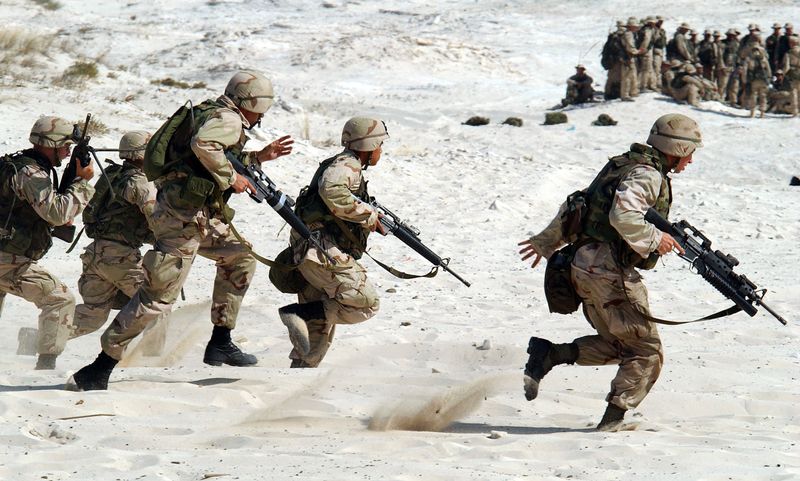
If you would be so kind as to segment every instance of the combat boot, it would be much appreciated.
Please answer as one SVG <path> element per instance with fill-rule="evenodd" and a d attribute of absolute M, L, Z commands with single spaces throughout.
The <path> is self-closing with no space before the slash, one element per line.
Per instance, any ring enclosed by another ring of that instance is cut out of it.
<path fill-rule="evenodd" d="M 626 410 L 619 407 L 613 404 L 609 403 L 603 416 L 600 422 L 596 428 L 598 431 L 609 432 L 618 432 L 623 425 L 623 420 Z"/>
<path fill-rule="evenodd" d="M 37 362 L 35 368 L 37 370 L 51 370 L 55 369 L 56 365 L 56 361 L 57 355 L 51 354 L 40 354 L 37 359 Z"/>
<path fill-rule="evenodd" d="M 211 338 L 206 347 L 204 355 L 203 362 L 209 365 L 218 366 L 225 364 L 238 367 L 250 366 L 255 365 L 258 361 L 255 355 L 242 352 L 239 347 L 232 342 L 230 335 L 231 330 L 222 326 L 214 326 Z"/>
<path fill-rule="evenodd" d="M 529 346 L 527 351 L 530 356 L 525 368 L 524 383 L 525 396 L 528 401 L 535 399 L 538 395 L 539 384 L 542 378 L 551 370 L 553 366 L 561 364 L 574 364 L 578 357 L 579 353 L 578 347 L 575 343 L 561 344 L 554 344 L 548 340 L 543 338 L 531 337 L 529 341 Z"/>
<path fill-rule="evenodd" d="M 322 301 L 315 301 L 310 303 L 300 304 L 295 303 L 279 308 L 279 315 L 283 323 L 287 327 L 291 343 L 302 358 L 309 354 L 311 348 L 307 322 L 316 319 L 325 319 L 325 315 Z"/>
<path fill-rule="evenodd" d="M 80 391 L 107 390 L 110 376 L 118 361 L 110 357 L 102 350 L 95 361 L 79 370 L 70 377 L 66 384 L 65 389 L 71 391 Z"/>

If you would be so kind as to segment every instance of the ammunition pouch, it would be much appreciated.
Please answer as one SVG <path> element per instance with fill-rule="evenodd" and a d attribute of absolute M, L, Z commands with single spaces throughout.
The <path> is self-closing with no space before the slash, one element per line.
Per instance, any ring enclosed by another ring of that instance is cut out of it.
<path fill-rule="evenodd" d="M 199 210 L 205 206 L 209 197 L 214 193 L 216 186 L 213 181 L 193 175 L 189 175 L 184 182 L 179 197 L 187 207 L 195 208 Z"/>
<path fill-rule="evenodd" d="M 296 294 L 302 291 L 308 283 L 299 271 L 293 261 L 293 248 L 290 246 L 279 253 L 269 271 L 269 280 L 280 292 L 290 294 Z"/>
<path fill-rule="evenodd" d="M 578 246 L 571 244 L 555 252 L 547 261 L 544 279 L 544 285 L 545 295 L 550 313 L 569 314 L 576 312 L 582 301 L 578 295 L 572 283 L 571 276 L 571 264 Z"/>

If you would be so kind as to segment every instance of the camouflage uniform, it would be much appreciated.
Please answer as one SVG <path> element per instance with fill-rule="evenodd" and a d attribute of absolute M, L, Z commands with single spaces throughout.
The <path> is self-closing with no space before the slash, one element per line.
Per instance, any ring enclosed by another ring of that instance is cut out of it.
<path fill-rule="evenodd" d="M 657 90 L 657 80 L 653 62 L 655 37 L 657 33 L 654 24 L 654 19 L 648 18 L 646 21 L 646 26 L 640 30 L 640 38 L 639 43 L 640 47 L 644 48 L 644 53 L 638 57 L 638 73 L 639 77 L 638 82 L 639 89 Z"/>
<path fill-rule="evenodd" d="M 107 193 L 103 199 L 97 199 L 101 205 L 91 220 L 87 216 L 91 209 L 84 211 L 84 226 L 99 224 L 98 232 L 88 232 L 94 241 L 87 246 L 81 256 L 83 271 L 78 283 L 83 302 L 76 307 L 73 338 L 96 331 L 105 323 L 111 309 L 120 309 L 133 297 L 145 279 L 140 248 L 145 242 L 152 244 L 155 240 L 152 233 L 152 227 L 147 223 L 151 220 L 156 200 L 156 190 L 154 185 L 148 181 L 141 168 L 127 160 L 121 165 L 115 165 L 106 169 L 106 175 L 112 178 L 112 186 L 115 196 L 112 201 Z M 98 183 L 106 181 L 102 178 Z"/>
<path fill-rule="evenodd" d="M 663 21 L 659 18 L 654 31 L 653 50 L 653 71 L 655 75 L 657 91 L 661 91 L 663 87 L 662 84 L 662 68 L 665 58 L 664 56 L 667 43 L 666 31 L 661 26 Z"/>
<path fill-rule="evenodd" d="M 663 350 L 656 326 L 646 318 L 650 315 L 646 289 L 638 272 L 632 267 L 621 267 L 616 258 L 613 246 L 609 243 L 590 242 L 578 249 L 572 264 L 572 280 L 584 306 L 584 315 L 597 334 L 574 339 L 580 351 L 575 363 L 586 366 L 616 364 L 620 365 L 606 400 L 623 409 L 635 408 L 642 401 L 658 378 L 663 362 Z M 642 163 L 622 178 L 615 192 L 612 210 L 609 215 L 613 226 L 632 249 L 644 259 L 654 252 L 663 234 L 651 224 L 644 221 L 644 212 L 655 204 L 668 182 L 665 171 Z M 544 257 L 548 258 L 564 243 L 560 213 L 551 222 L 545 230 L 530 239 Z M 660 162 L 665 162 L 663 157 L 658 151 L 639 145 Z"/>
<path fill-rule="evenodd" d="M 618 22 L 617 30 L 609 35 L 604 50 L 608 49 L 611 52 L 609 60 L 610 64 L 607 75 L 607 80 L 604 89 L 604 99 L 609 100 L 619 98 L 620 91 L 621 71 L 623 59 L 620 57 L 625 55 L 622 52 L 622 38 L 625 32 L 622 22 Z"/>
<path fill-rule="evenodd" d="M 695 61 L 688 45 L 689 42 L 686 36 L 687 27 L 682 26 L 675 34 L 673 38 L 675 49 L 675 56 L 673 57 L 683 62 L 691 62 Z"/>
<path fill-rule="evenodd" d="M 153 250 L 146 253 L 143 260 L 146 281 L 101 337 L 103 351 L 113 359 L 120 359 L 126 346 L 151 323 L 163 316 L 167 316 L 188 276 L 191 265 L 198 254 L 216 262 L 217 270 L 212 297 L 211 320 L 214 325 L 234 328 L 241 303 L 255 272 L 256 262 L 250 251 L 250 245 L 239 242 L 221 218 L 221 207 L 213 206 L 215 199 L 204 200 L 199 206 L 186 196 L 184 187 L 191 175 L 181 170 L 174 170 L 155 181 L 158 191 L 156 204 L 152 216 L 156 243 Z M 221 96 L 206 121 L 197 127 L 190 144 L 191 150 L 209 175 L 218 191 L 225 191 L 234 183 L 236 173 L 224 154 L 228 151 L 240 151 L 246 140 L 243 128 L 250 125 L 229 97 Z"/>
<path fill-rule="evenodd" d="M 797 115 L 797 107 L 800 102 L 800 45 L 796 45 L 796 39 L 793 46 L 787 51 L 783 57 L 783 70 L 786 77 L 791 85 L 794 109 L 793 114 Z"/>
<path fill-rule="evenodd" d="M 746 91 L 748 95 L 746 104 L 751 109 L 750 117 L 754 116 L 757 105 L 762 117 L 767 110 L 767 102 L 768 86 L 772 77 L 772 73 L 769 66 L 767 57 L 763 47 L 755 46 L 750 51 L 748 57 L 744 60 L 743 67 L 743 76 L 746 80 Z"/>
<path fill-rule="evenodd" d="M 622 35 L 622 47 L 624 52 L 625 58 L 621 63 L 620 78 L 621 85 L 620 90 L 620 96 L 622 100 L 629 100 L 639 94 L 637 68 L 636 64 L 639 51 L 636 45 L 636 38 L 634 32 L 629 28 L 632 26 L 639 26 L 635 19 L 631 18 L 628 22 L 629 29 Z"/>
<path fill-rule="evenodd" d="M 723 78 L 724 82 L 720 86 L 719 90 L 722 96 L 727 96 L 728 102 L 734 105 L 738 105 L 738 98 L 740 83 L 741 71 L 739 65 L 738 53 L 740 42 L 730 30 L 727 34 L 728 35 L 723 54 L 726 71 L 729 74 Z"/>
<path fill-rule="evenodd" d="M 325 250 L 337 263 L 333 266 L 318 249 L 302 240 L 296 232 L 291 232 L 295 263 L 308 284 L 297 296 L 301 304 L 322 300 L 324 311 L 324 319 L 314 319 L 307 322 L 310 345 L 310 352 L 304 357 L 294 348 L 290 354 L 291 359 L 300 360 L 308 367 L 316 367 L 323 359 L 333 339 L 336 324 L 353 324 L 363 322 L 373 317 L 379 308 L 379 299 L 376 291 L 366 276 L 366 271 L 357 260 L 362 254 L 361 239 L 356 242 L 343 235 L 341 229 L 326 227 L 323 221 L 308 222 L 309 228 L 320 233 L 321 243 Z M 332 216 L 347 222 L 350 230 L 360 229 L 365 247 L 366 235 L 378 222 L 378 213 L 369 205 L 359 199 L 366 195 L 366 181 L 363 176 L 361 162 L 353 151 L 346 150 L 324 163 L 318 175 L 317 192 Z M 358 237 L 358 230 L 352 236 Z"/>
<path fill-rule="evenodd" d="M 796 116 L 798 112 L 796 100 L 796 96 L 792 89 L 791 82 L 785 78 L 781 69 L 776 72 L 776 78 L 773 83 L 773 88 L 769 93 L 769 111 L 788 114 Z"/>
<path fill-rule="evenodd" d="M 2 216 L 8 223 L 8 231 L 0 241 L 0 293 L 4 296 L 10 293 L 33 303 L 40 309 L 39 322 L 38 354 L 56 356 L 63 352 L 68 337 L 75 305 L 74 297 L 65 284 L 37 263 L 52 246 L 50 227 L 68 224 L 84 209 L 94 191 L 92 185 L 82 178 L 77 178 L 62 195 L 57 192 L 50 174 L 54 172 L 49 159 L 32 149 L 5 158 L 0 163 L 0 170 L 3 184 L 0 188 L 0 204 L 2 208 Z"/>

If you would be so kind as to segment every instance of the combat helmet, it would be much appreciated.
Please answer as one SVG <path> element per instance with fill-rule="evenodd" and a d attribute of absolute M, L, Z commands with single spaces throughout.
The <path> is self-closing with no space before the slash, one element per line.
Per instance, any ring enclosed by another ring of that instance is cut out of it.
<path fill-rule="evenodd" d="M 120 140 L 119 147 L 119 157 L 122 159 L 135 160 L 133 161 L 143 160 L 146 147 L 151 137 L 150 133 L 146 131 L 129 131 L 124 134 Z"/>
<path fill-rule="evenodd" d="M 356 151 L 370 152 L 378 149 L 385 139 L 389 138 L 385 123 L 381 120 L 365 117 L 353 117 L 346 122 L 342 132 L 341 145 L 348 149 Z"/>
<path fill-rule="evenodd" d="M 682 158 L 691 154 L 698 148 L 703 146 L 702 141 L 702 136 L 698 124 L 690 118 L 681 114 L 667 114 L 658 118 L 651 128 L 647 143 L 662 153 Z"/>
<path fill-rule="evenodd" d="M 239 108 L 252 112 L 260 114 L 267 112 L 272 105 L 274 96 L 272 82 L 264 75 L 255 71 L 238 71 L 230 80 L 225 90 L 225 95 L 231 99 Z"/>
<path fill-rule="evenodd" d="M 74 125 L 62 118 L 54 116 L 45 116 L 38 119 L 34 124 L 30 133 L 29 140 L 32 144 L 44 147 L 53 148 L 59 148 L 74 143 Z"/>

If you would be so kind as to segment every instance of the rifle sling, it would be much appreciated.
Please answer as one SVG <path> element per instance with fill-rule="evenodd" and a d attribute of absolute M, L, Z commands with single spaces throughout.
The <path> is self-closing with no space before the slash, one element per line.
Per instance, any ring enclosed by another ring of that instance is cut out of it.
<path fill-rule="evenodd" d="M 85 227 L 82 227 L 81 229 L 76 236 L 75 240 L 72 243 L 66 251 L 67 255 L 73 251 L 82 235 L 84 231 Z"/>
<path fill-rule="evenodd" d="M 431 278 L 437 276 L 439 266 L 435 266 L 427 273 L 418 275 L 405 273 L 390 266 L 374 258 L 367 250 L 363 252 L 377 264 L 385 270 L 396 277 L 402 279 Z M 333 216 L 335 223 L 347 238 L 356 245 L 360 244 L 353 234 L 340 218 Z"/>
<path fill-rule="evenodd" d="M 620 269 L 620 279 L 622 283 L 622 289 L 629 304 L 633 306 L 639 313 L 649 321 L 659 324 L 668 325 L 679 325 L 704 321 L 711 320 L 727 316 L 735 313 L 741 311 L 741 308 L 735 305 L 703 317 L 689 321 L 677 321 L 661 319 L 644 312 L 638 308 L 636 304 L 631 301 L 626 286 L 622 269 Z"/>

